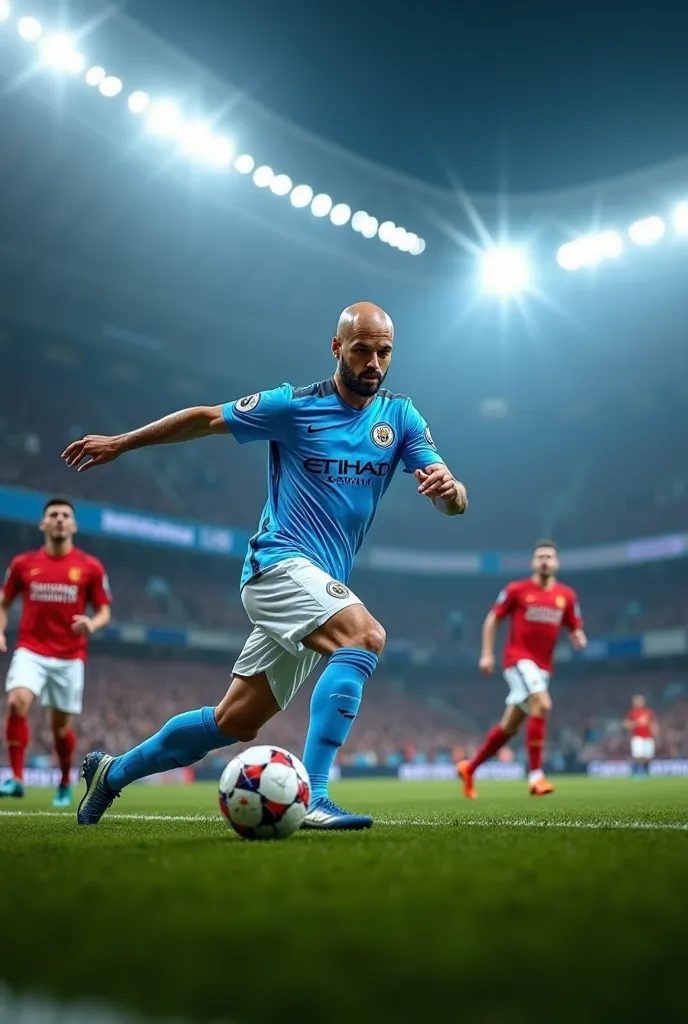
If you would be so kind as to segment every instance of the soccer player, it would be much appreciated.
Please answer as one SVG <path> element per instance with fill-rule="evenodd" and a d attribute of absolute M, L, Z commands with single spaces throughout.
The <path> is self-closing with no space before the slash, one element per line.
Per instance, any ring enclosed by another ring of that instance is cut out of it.
<path fill-rule="evenodd" d="M 489 676 L 495 669 L 494 651 L 498 625 L 508 615 L 511 619 L 509 633 L 504 653 L 504 677 L 509 688 L 505 712 L 500 723 L 489 731 L 482 746 L 471 760 L 463 760 L 457 766 L 466 798 L 475 799 L 477 795 L 474 782 L 474 774 L 479 765 L 491 757 L 518 732 L 523 722 L 528 719 L 526 738 L 529 766 L 528 784 L 531 795 L 542 796 L 553 792 L 554 788 L 545 778 L 542 769 L 542 757 L 546 734 L 546 724 L 552 705 L 549 693 L 549 682 L 553 668 L 553 652 L 561 627 L 568 627 L 573 648 L 581 651 L 587 643 L 577 597 L 573 590 L 557 581 L 556 575 L 559 565 L 557 546 L 552 540 L 541 540 L 534 547 L 530 578 L 509 583 L 500 593 L 483 626 L 480 671 Z"/>
<path fill-rule="evenodd" d="M 110 621 L 111 596 L 105 570 L 97 559 L 74 546 L 73 539 L 77 529 L 73 506 L 64 498 L 54 497 L 45 506 L 39 527 L 45 537 L 43 547 L 15 556 L 7 571 L 0 594 L 0 651 L 7 652 L 6 632 L 9 609 L 16 598 L 21 596 L 23 602 L 17 645 L 9 667 L 6 683 L 7 699 L 6 740 L 13 777 L 0 786 L 0 797 L 24 797 L 23 779 L 25 754 L 30 738 L 28 715 L 35 698 L 50 709 L 52 730 L 61 779 L 53 803 L 57 808 L 71 805 L 70 772 L 75 739 L 71 726 L 72 716 L 81 713 L 88 637 Z M 95 609 L 91 617 L 85 614 L 88 603 Z"/>
<path fill-rule="evenodd" d="M 333 378 L 299 389 L 288 384 L 223 405 L 186 409 L 119 437 L 88 436 L 71 444 L 63 454 L 68 465 L 87 471 L 140 447 L 231 433 L 240 444 L 258 439 L 269 442 L 268 496 L 256 534 L 250 541 L 241 579 L 242 602 L 254 627 L 234 667 L 229 689 L 218 705 L 177 715 L 152 737 L 119 758 L 93 751 L 83 761 L 87 790 L 77 814 L 80 824 L 96 824 L 125 786 L 144 776 L 198 761 L 210 750 L 254 739 L 262 726 L 288 703 L 322 657 L 330 659 L 312 694 L 309 725 L 303 758 L 312 783 L 312 798 L 305 826 L 318 829 L 358 829 L 372 826 L 371 817 L 347 813 L 328 798 L 328 779 L 333 762 L 359 711 L 364 685 L 375 670 L 386 633 L 347 585 L 352 564 L 399 462 L 416 477 L 419 493 L 430 499 L 438 510 L 453 517 L 467 508 L 466 493 L 441 460 L 426 423 L 408 398 L 381 388 L 392 358 L 394 330 L 390 317 L 380 308 L 364 301 L 343 311 L 331 347 L 337 366 Z"/>
<path fill-rule="evenodd" d="M 632 706 L 627 714 L 624 724 L 631 734 L 632 773 L 635 778 L 639 780 L 649 775 L 649 766 L 655 755 L 655 748 L 659 733 L 657 719 L 654 711 L 646 706 L 645 696 L 637 694 L 632 697 Z"/>

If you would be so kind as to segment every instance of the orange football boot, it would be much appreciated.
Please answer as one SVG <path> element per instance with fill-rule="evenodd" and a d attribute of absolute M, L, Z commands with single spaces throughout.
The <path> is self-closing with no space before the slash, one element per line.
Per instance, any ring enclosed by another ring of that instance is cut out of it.
<path fill-rule="evenodd" d="M 532 796 L 541 796 L 548 795 L 554 792 L 554 786 L 543 776 L 535 782 L 529 785 L 529 791 Z"/>
<path fill-rule="evenodd" d="M 458 776 L 462 780 L 464 796 L 469 799 L 477 799 L 477 792 L 474 783 L 473 774 L 470 770 L 470 762 L 467 760 L 463 760 L 457 764 L 456 768 Z"/>

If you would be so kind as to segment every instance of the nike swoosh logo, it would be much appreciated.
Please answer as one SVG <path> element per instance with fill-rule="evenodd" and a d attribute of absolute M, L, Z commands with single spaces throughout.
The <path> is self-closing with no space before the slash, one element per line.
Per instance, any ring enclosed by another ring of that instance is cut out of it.
<path fill-rule="evenodd" d="M 336 429 L 338 425 L 330 425 L 323 427 L 315 427 L 311 424 L 309 424 L 308 429 L 308 433 L 314 433 L 321 432 L 333 429 Z"/>

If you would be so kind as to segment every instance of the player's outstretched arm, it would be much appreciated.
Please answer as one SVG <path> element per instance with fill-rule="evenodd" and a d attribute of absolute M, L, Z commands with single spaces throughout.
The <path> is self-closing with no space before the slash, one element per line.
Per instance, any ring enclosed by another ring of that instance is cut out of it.
<path fill-rule="evenodd" d="M 582 628 L 572 629 L 569 635 L 570 642 L 575 650 L 583 651 L 587 645 L 587 636 Z"/>
<path fill-rule="evenodd" d="M 8 614 L 10 606 L 10 602 L 0 590 L 0 653 L 6 653 L 7 649 L 6 632 L 8 621 Z"/>
<path fill-rule="evenodd" d="M 418 493 L 430 499 L 435 507 L 444 514 L 452 516 L 464 514 L 468 506 L 467 494 L 465 486 L 454 478 L 447 466 L 442 463 L 434 463 L 424 470 L 418 469 L 414 474 L 419 484 Z"/>
<path fill-rule="evenodd" d="M 66 464 L 80 472 L 111 462 L 126 452 L 153 445 L 176 443 L 199 439 L 214 434 L 229 433 L 229 428 L 223 416 L 221 405 L 194 407 L 178 411 L 135 430 L 118 435 L 89 435 L 70 444 L 61 455 Z"/>
<path fill-rule="evenodd" d="M 91 635 L 101 629 L 105 628 L 111 621 L 111 606 L 106 604 L 100 607 L 92 616 L 82 615 L 77 615 L 73 616 L 72 625 L 72 631 L 78 635 Z"/>
<path fill-rule="evenodd" d="M 494 671 L 495 663 L 495 656 L 494 652 L 499 622 L 498 618 L 492 609 L 485 618 L 482 630 L 482 643 L 481 654 L 479 664 L 480 671 L 484 674 L 489 675 Z"/>

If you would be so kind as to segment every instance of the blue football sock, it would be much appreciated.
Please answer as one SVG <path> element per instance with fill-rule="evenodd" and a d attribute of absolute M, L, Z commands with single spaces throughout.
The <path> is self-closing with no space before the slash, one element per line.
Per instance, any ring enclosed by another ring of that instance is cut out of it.
<path fill-rule="evenodd" d="M 303 760 L 310 777 L 313 798 L 327 796 L 329 775 L 338 751 L 345 741 L 358 712 L 365 683 L 377 666 L 378 658 L 374 653 L 358 648 L 343 648 L 336 651 L 330 658 L 327 666 L 314 689 L 310 705 L 310 721 L 304 751 Z"/>
<path fill-rule="evenodd" d="M 141 778 L 174 768 L 188 766 L 202 759 L 210 750 L 231 745 L 237 741 L 224 735 L 216 724 L 213 706 L 182 713 L 169 720 L 157 733 L 126 753 L 114 759 L 108 771 L 107 783 L 110 788 L 118 791 L 127 785 Z"/>

